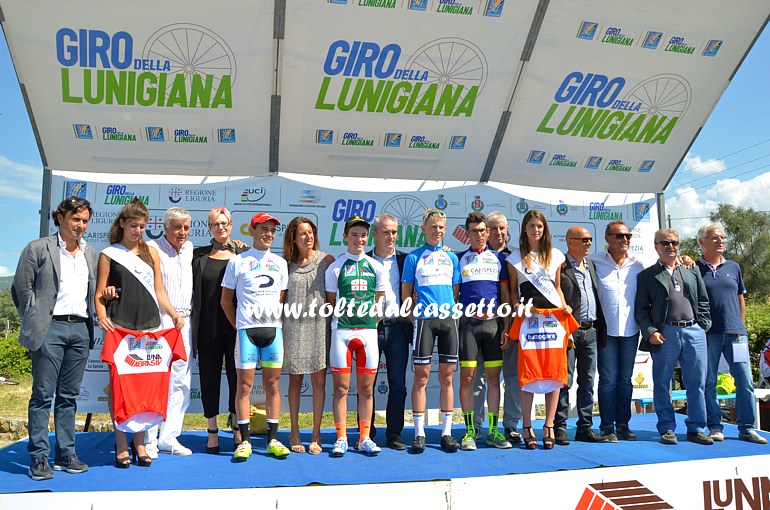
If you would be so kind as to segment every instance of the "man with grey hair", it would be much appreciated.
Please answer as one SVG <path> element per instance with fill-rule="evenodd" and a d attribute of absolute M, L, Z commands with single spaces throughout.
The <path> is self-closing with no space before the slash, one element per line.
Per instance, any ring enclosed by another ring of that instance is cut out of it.
<path fill-rule="evenodd" d="M 679 362 L 687 395 L 687 440 L 704 445 L 713 445 L 713 439 L 705 434 L 706 420 L 706 409 L 704 393 L 707 361 L 706 332 L 711 326 L 708 296 L 700 271 L 683 267 L 678 260 L 679 235 L 674 229 L 660 229 L 655 234 L 655 249 L 659 256 L 658 262 L 639 273 L 635 303 L 635 318 L 641 329 L 642 339 L 640 350 L 650 352 L 653 362 L 654 404 L 658 420 L 657 426 L 663 444 L 677 444 L 675 415 L 669 392 L 675 364 Z"/>
<path fill-rule="evenodd" d="M 166 211 L 164 221 L 164 236 L 156 241 L 152 240 L 147 243 L 156 248 L 160 258 L 162 276 L 164 287 L 169 299 L 179 316 L 185 318 L 185 324 L 181 332 L 188 360 L 191 352 L 190 317 L 192 305 L 192 263 L 193 245 L 188 239 L 191 223 L 191 214 L 183 208 L 173 207 Z M 151 428 L 147 433 L 146 438 L 148 455 L 156 459 L 158 451 L 182 456 L 191 455 L 192 451 L 177 441 L 182 431 L 184 416 L 190 402 L 191 366 L 189 361 L 176 360 L 170 368 L 168 404 L 166 418 L 158 433 L 158 427 Z M 162 313 L 162 328 L 174 327 L 170 317 Z"/>
<path fill-rule="evenodd" d="M 407 395 L 406 374 L 409 358 L 410 343 L 413 335 L 413 324 L 410 317 L 401 317 L 398 311 L 401 305 L 401 294 L 400 290 L 404 261 L 407 254 L 396 249 L 396 241 L 398 237 L 398 223 L 394 216 L 387 214 L 381 214 L 374 219 L 372 229 L 375 245 L 373 249 L 366 254 L 382 264 L 388 277 L 388 282 L 384 301 L 385 313 L 377 328 L 379 353 L 384 356 L 387 368 L 388 393 L 386 409 L 386 442 L 389 447 L 396 450 L 406 450 L 406 445 L 401 436 L 404 425 L 405 400 Z M 370 437 L 375 436 L 374 417 L 372 415 Z"/>
<path fill-rule="evenodd" d="M 518 351 L 513 345 L 503 351 L 503 366 L 502 370 L 504 385 L 502 422 L 506 439 L 512 443 L 521 443 L 522 437 L 517 428 L 522 415 L 520 400 L 520 392 L 518 374 Z M 490 249 L 506 255 L 511 253 L 507 245 L 510 239 L 508 231 L 508 220 L 502 211 L 492 211 L 486 217 L 486 223 L 490 232 L 487 244 Z M 485 417 L 484 412 L 488 382 L 483 366 L 483 356 L 480 351 L 478 358 L 478 364 L 473 384 L 475 429 L 477 433 L 477 440 L 481 439 L 482 424 Z M 499 385 L 499 380 L 493 382 Z"/>
<path fill-rule="evenodd" d="M 735 262 L 724 258 L 726 236 L 722 224 L 710 223 L 699 228 L 697 236 L 703 255 L 696 263 L 704 281 L 709 300 L 712 325 L 707 334 L 708 361 L 705 388 L 707 423 L 711 438 L 716 441 L 724 441 L 721 409 L 717 399 L 716 388 L 720 358 L 723 354 L 728 364 L 736 385 L 736 416 L 740 439 L 757 444 L 764 444 L 768 441 L 754 430 L 755 415 L 754 392 L 745 319 L 746 307 L 744 296 L 746 292 L 740 266 Z"/>

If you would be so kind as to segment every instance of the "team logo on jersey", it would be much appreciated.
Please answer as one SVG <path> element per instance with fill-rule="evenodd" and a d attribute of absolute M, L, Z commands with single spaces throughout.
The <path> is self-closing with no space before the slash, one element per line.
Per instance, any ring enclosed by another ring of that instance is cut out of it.
<path fill-rule="evenodd" d="M 268 261 L 266 261 L 265 264 L 265 270 L 268 271 L 276 272 L 280 272 L 280 268 L 276 263 Z"/>
<path fill-rule="evenodd" d="M 160 341 L 153 339 L 148 339 L 145 344 L 145 350 L 149 351 L 152 350 L 159 350 L 163 349 L 163 345 L 158 342 Z"/>
<path fill-rule="evenodd" d="M 137 338 L 137 337 L 132 335 L 128 335 L 124 338 L 127 340 L 129 350 L 132 351 L 141 349 L 141 338 Z"/>
<path fill-rule="evenodd" d="M 532 316 L 528 318 L 528 327 L 531 328 L 535 328 L 539 327 L 539 318 L 535 316 Z"/>
<path fill-rule="evenodd" d="M 365 296 L 368 289 L 368 282 L 364 279 L 358 278 L 351 281 L 350 286 L 351 291 L 352 295 L 356 298 L 362 298 Z"/>
<path fill-rule="evenodd" d="M 252 271 L 256 271 L 260 270 L 261 266 L 260 262 L 258 260 L 252 259 L 253 260 L 249 260 L 249 270 Z"/>
<path fill-rule="evenodd" d="M 266 274 L 260 274 L 255 277 L 255 280 L 265 279 L 266 280 L 260 283 L 259 282 L 258 288 L 268 288 L 272 286 L 275 281 L 272 277 Z"/>
<path fill-rule="evenodd" d="M 345 271 L 344 275 L 347 276 L 353 276 L 357 274 L 357 269 L 355 265 L 348 265 L 345 269 Z"/>
<path fill-rule="evenodd" d="M 373 271 L 372 271 L 370 267 L 365 265 L 366 266 L 362 266 L 360 272 L 360 276 L 373 276 L 375 275 Z"/>

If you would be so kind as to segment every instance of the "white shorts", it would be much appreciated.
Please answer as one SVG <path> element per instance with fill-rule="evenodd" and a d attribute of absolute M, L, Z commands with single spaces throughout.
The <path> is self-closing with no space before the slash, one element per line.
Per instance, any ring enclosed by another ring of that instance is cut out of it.
<path fill-rule="evenodd" d="M 332 373 L 351 373 L 353 355 L 355 352 L 356 370 L 358 374 L 376 374 L 379 362 L 379 354 L 377 329 L 365 329 L 361 328 L 351 329 L 332 329 L 332 337 L 330 355 L 330 365 Z"/>

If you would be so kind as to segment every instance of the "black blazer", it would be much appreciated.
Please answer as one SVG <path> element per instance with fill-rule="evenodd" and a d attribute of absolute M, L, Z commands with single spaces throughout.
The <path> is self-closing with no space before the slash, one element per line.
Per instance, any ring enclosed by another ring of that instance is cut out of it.
<path fill-rule="evenodd" d="M 635 318 L 641 330 L 642 338 L 639 349 L 643 351 L 656 352 L 660 349 L 660 345 L 653 345 L 648 342 L 651 334 L 662 329 L 666 321 L 669 299 L 668 295 L 670 276 L 660 263 L 656 263 L 638 274 L 637 291 L 635 301 Z M 689 269 L 680 266 L 680 272 L 683 280 L 684 292 L 692 307 L 697 324 L 706 332 L 711 326 L 711 322 L 708 295 L 700 272 L 696 265 Z"/>
<path fill-rule="evenodd" d="M 561 289 L 564 295 L 566 303 L 573 309 L 572 313 L 576 321 L 580 322 L 579 312 L 580 314 L 581 295 L 574 269 L 568 258 L 561 267 Z M 606 326 L 598 294 L 598 281 L 593 261 L 586 257 L 585 262 L 588 268 L 592 283 L 597 315 L 594 326 L 597 331 L 597 345 L 601 348 L 605 346 L 607 338 L 606 330 Z"/>
<path fill-rule="evenodd" d="M 199 247 L 194 249 L 192 262 L 193 280 L 193 298 L 191 318 L 191 327 L 192 353 L 193 357 L 197 357 L 198 333 L 201 317 L 200 313 L 202 304 L 199 290 L 202 286 L 202 276 L 212 248 L 210 245 Z M 243 248 L 236 247 L 236 254 L 240 254 L 249 249 L 249 247 Z"/>

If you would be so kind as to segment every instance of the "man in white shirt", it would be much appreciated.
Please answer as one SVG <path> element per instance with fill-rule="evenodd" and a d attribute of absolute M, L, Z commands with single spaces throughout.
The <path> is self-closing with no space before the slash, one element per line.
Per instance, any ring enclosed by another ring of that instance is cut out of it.
<path fill-rule="evenodd" d="M 48 424 L 53 401 L 56 436 L 54 469 L 79 474 L 88 470 L 88 466 L 77 458 L 75 451 L 75 424 L 76 404 L 90 348 L 94 342 L 94 314 L 93 309 L 97 260 L 95 252 L 83 239 L 92 211 L 89 202 L 83 198 L 71 197 L 62 201 L 52 215 L 58 234 L 33 241 L 22 251 L 13 281 L 12 292 L 14 303 L 22 320 L 19 342 L 30 351 L 32 366 L 32 391 L 28 409 L 29 440 L 27 448 L 31 458 L 28 476 L 34 480 L 53 479 L 53 473 L 48 463 L 50 448 L 48 437 Z"/>
<path fill-rule="evenodd" d="M 644 268 L 643 263 L 628 252 L 633 235 L 627 225 L 621 219 L 607 224 L 604 238 L 608 246 L 607 251 L 589 256 L 595 266 L 600 300 L 607 329 L 607 344 L 598 350 L 598 369 L 599 373 L 598 394 L 601 421 L 600 426 L 602 438 L 609 442 L 617 442 L 618 438 L 625 440 L 634 440 L 637 436 L 629 429 L 630 410 L 633 387 L 631 380 L 639 339 L 639 328 L 634 317 L 634 306 L 638 275 Z"/>
<path fill-rule="evenodd" d="M 191 353 L 190 317 L 192 302 L 192 263 L 193 245 L 188 239 L 191 223 L 191 215 L 184 209 L 175 207 L 167 210 L 164 219 L 164 236 L 156 241 L 152 240 L 147 243 L 156 248 L 159 255 L 164 288 L 177 314 L 186 321 L 181 333 L 188 361 Z M 184 360 L 177 360 L 170 367 L 169 393 L 166 420 L 160 427 L 152 427 L 146 434 L 146 448 L 150 458 L 157 458 L 158 451 L 183 456 L 191 455 L 192 451 L 177 440 L 182 431 L 184 416 L 190 402 L 191 376 L 191 362 Z M 161 329 L 174 327 L 171 317 L 162 312 Z"/>

